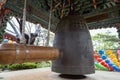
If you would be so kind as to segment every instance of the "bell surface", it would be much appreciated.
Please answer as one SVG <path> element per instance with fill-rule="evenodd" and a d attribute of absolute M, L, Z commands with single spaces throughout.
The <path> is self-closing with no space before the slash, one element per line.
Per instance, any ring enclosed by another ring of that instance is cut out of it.
<path fill-rule="evenodd" d="M 57 59 L 52 61 L 52 71 L 63 74 L 78 75 L 88 74 L 95 73 L 94 65 L 94 61 L 93 54 L 94 54 L 93 49 L 91 37 L 89 32 L 88 27 L 86 24 L 86 23 L 82 17 L 78 15 L 69 15 L 65 17 L 61 19 L 62 20 L 58 23 L 57 28 L 55 33 L 54 46 L 55 48 L 59 49 L 60 53 L 59 59 L 58 57 Z"/>

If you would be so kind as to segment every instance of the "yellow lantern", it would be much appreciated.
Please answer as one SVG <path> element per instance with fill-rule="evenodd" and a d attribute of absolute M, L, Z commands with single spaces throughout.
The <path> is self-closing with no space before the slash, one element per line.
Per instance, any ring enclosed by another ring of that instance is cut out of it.
<path fill-rule="evenodd" d="M 114 64 L 118 67 L 120 67 L 120 63 L 118 62 Z"/>
<path fill-rule="evenodd" d="M 117 57 L 113 54 L 111 54 L 110 53 L 109 58 L 114 59 L 112 58 L 116 58 Z"/>
<path fill-rule="evenodd" d="M 111 50 L 107 50 L 106 53 L 108 55 L 112 54 L 112 51 Z"/>
<path fill-rule="evenodd" d="M 117 58 L 113 58 L 112 60 L 115 64 L 119 61 L 118 60 Z"/>

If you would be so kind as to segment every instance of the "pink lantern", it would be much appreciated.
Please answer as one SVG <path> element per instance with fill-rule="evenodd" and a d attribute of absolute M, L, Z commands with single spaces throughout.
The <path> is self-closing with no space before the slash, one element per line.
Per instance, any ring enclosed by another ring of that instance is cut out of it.
<path fill-rule="evenodd" d="M 117 54 L 120 55 L 120 50 L 117 50 Z"/>

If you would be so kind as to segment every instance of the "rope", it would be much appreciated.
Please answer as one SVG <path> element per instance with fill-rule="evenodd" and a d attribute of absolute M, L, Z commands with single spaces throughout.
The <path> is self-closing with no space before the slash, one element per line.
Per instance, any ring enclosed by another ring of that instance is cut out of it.
<path fill-rule="evenodd" d="M 52 0 L 51 0 L 50 11 L 49 19 L 48 28 L 47 39 L 46 46 L 49 46 L 50 34 L 51 21 L 52 8 Z"/>
<path fill-rule="evenodd" d="M 25 27 L 26 15 L 26 1 L 28 0 L 25 0 L 24 3 L 23 15 L 22 26 L 22 36 L 20 42 L 21 43 L 25 44 L 26 42 L 25 35 L 24 37 Z"/>

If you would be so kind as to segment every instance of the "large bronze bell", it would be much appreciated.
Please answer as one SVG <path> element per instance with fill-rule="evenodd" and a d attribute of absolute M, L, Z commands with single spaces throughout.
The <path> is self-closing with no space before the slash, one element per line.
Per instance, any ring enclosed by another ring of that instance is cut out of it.
<path fill-rule="evenodd" d="M 82 17 L 78 15 L 71 15 L 67 16 L 62 19 L 61 20 L 58 24 L 57 27 L 57 29 L 55 33 L 54 46 L 55 48 L 59 49 L 60 53 L 60 54 L 59 58 L 53 61 L 52 64 L 52 71 L 59 73 L 71 75 L 77 75 L 90 74 L 95 72 L 94 67 L 94 62 L 93 53 L 94 55 L 93 48 L 91 38 L 88 28 L 88 25 L 87 27 L 86 23 Z"/>

